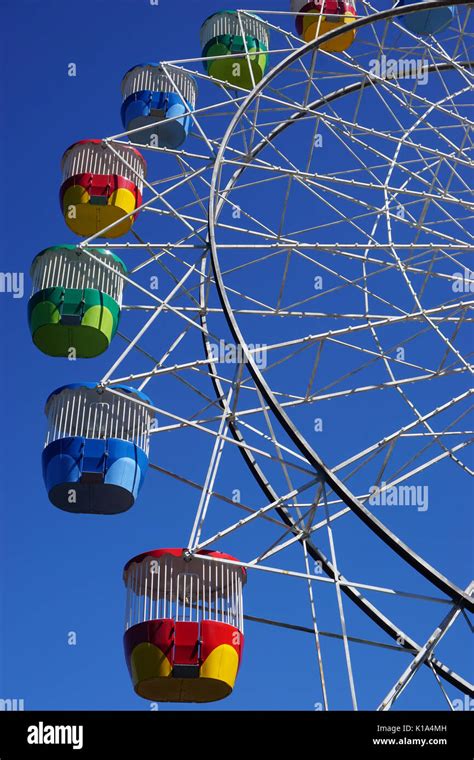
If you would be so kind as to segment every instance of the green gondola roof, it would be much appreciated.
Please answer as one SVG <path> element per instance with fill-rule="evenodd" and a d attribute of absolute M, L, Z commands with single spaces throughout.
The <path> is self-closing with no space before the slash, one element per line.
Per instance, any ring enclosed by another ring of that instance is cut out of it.
<path fill-rule="evenodd" d="M 201 28 L 212 18 L 215 16 L 218 16 L 222 14 L 228 14 L 237 15 L 237 10 L 223 9 L 213 13 L 208 16 L 204 21 L 201 26 Z M 253 18 L 257 19 L 263 23 L 265 23 L 261 17 L 254 13 L 246 12 L 246 15 L 252 16 Z"/>
<path fill-rule="evenodd" d="M 31 276 L 36 263 L 39 258 L 46 255 L 50 252 L 57 252 L 66 251 L 70 252 L 85 251 L 77 245 L 61 245 L 57 246 L 51 246 L 43 250 L 34 257 L 30 271 Z M 93 254 L 113 261 L 121 267 L 123 274 L 127 274 L 128 270 L 123 260 L 114 253 L 106 249 L 93 247 L 91 246 L 89 249 Z"/>

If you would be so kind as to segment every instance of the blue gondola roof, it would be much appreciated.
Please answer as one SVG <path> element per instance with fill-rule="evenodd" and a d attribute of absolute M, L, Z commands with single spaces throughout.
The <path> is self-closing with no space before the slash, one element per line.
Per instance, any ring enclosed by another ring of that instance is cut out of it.
<path fill-rule="evenodd" d="M 149 61 L 148 62 L 138 63 L 133 66 L 127 70 L 123 77 L 123 80 L 130 73 L 135 69 L 138 68 L 149 66 L 154 67 L 161 67 L 163 66 L 159 62 Z"/>
<path fill-rule="evenodd" d="M 50 394 L 46 402 L 46 408 L 52 398 L 65 390 L 71 390 L 84 388 L 91 389 L 97 388 L 98 382 L 80 382 L 62 385 Z M 115 384 L 112 388 L 125 392 L 146 403 L 153 405 L 153 402 L 149 396 L 135 388 L 124 384 Z"/>
<path fill-rule="evenodd" d="M 127 70 L 122 79 L 122 81 L 135 69 L 150 66 L 150 67 L 163 68 L 162 64 L 158 62 L 152 61 L 137 63 Z M 187 76 L 195 82 L 195 80 L 191 73 L 183 70 L 179 69 L 181 74 L 182 73 Z"/>
<path fill-rule="evenodd" d="M 131 67 L 127 71 L 122 78 L 121 87 L 122 85 L 122 95 L 124 90 L 124 83 L 129 74 L 136 69 L 147 67 L 163 68 L 162 64 L 154 61 L 150 61 L 148 62 L 138 63 Z M 182 75 L 192 82 L 195 93 L 196 98 L 198 94 L 198 85 L 196 80 L 194 76 L 189 72 L 185 70 L 180 68 L 179 71 Z"/>

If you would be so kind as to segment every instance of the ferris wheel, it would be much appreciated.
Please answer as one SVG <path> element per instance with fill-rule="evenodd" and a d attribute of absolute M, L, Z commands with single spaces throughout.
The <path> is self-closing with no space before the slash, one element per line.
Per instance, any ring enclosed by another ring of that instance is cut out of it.
<path fill-rule="evenodd" d="M 291 636 L 312 663 L 306 667 L 320 708 L 391 709 L 426 674 L 448 708 L 455 709 L 455 699 L 474 696 L 459 640 L 469 632 L 474 586 L 453 550 L 439 549 L 453 519 L 462 532 L 473 471 L 469 460 L 474 278 L 467 259 L 473 243 L 472 156 L 473 8 L 464 1 L 401 2 L 389 10 L 361 0 L 292 0 L 289 9 L 220 11 L 202 22 L 201 56 L 133 65 L 122 79 L 122 131 L 106 138 L 82 139 L 64 151 L 61 208 L 67 226 L 81 241 L 49 247 L 33 259 L 29 321 L 34 345 L 55 359 L 88 358 L 89 377 L 53 389 L 46 403 L 47 437 L 41 461 L 49 500 L 57 507 L 76 514 L 112 515 L 138 508 L 144 478 L 172 479 L 179 501 L 172 518 L 183 527 L 180 548 L 149 547 L 125 563 L 125 654 L 135 693 L 154 702 L 211 702 L 231 695 L 244 660 L 244 624 Z M 259 502 L 246 503 L 238 486 L 229 491 L 234 471 L 258 486 Z M 371 688 L 363 677 L 369 660 L 385 675 L 386 688 Z M 295 617 L 303 602 L 307 619 Z"/>

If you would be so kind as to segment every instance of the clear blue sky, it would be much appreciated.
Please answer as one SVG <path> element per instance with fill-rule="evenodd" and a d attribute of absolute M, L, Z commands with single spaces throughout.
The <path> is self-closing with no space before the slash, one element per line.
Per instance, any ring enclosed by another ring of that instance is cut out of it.
<path fill-rule="evenodd" d="M 149 473 L 138 504 L 127 514 L 114 518 L 75 517 L 50 506 L 42 481 L 40 462 L 45 430 L 44 401 L 53 388 L 70 381 L 99 378 L 111 362 L 111 354 L 90 363 L 68 363 L 42 356 L 31 344 L 26 318 L 28 276 L 23 300 L 0 294 L 2 431 L 0 444 L 1 500 L 0 564 L 2 597 L 0 631 L 0 698 L 24 698 L 26 709 L 148 709 L 148 704 L 133 694 L 123 656 L 122 639 L 124 596 L 121 575 L 123 564 L 137 552 L 160 546 L 182 545 L 187 541 L 197 494 L 155 473 Z M 1 190 L 2 271 L 27 273 L 33 256 L 48 245 L 73 242 L 59 210 L 60 160 L 64 148 L 79 138 L 108 136 L 120 132 L 120 82 L 125 71 L 136 62 L 199 56 L 199 26 L 219 6 L 208 0 L 181 5 L 162 0 L 157 8 L 145 0 L 88 0 L 71 4 L 60 0 L 0 0 L 2 15 L 1 161 L 3 178 Z M 212 709 L 312 709 L 320 694 L 312 637 L 247 623 L 244 660 L 233 696 Z M 461 585 L 470 578 L 472 549 L 465 499 L 454 494 L 451 468 L 439 467 L 434 482 L 437 508 L 429 514 L 390 515 L 391 525 Z M 275 581 L 257 573 L 251 575 L 245 601 L 247 612 L 311 626 L 305 592 L 294 580 Z M 373 706 L 408 663 L 407 656 L 352 647 L 362 708 Z M 421 641 L 426 638 L 447 609 L 410 602 L 396 605 L 378 597 L 375 601 Z M 246 503 L 262 504 L 262 497 L 237 456 L 231 455 L 224 465 L 219 488 L 229 494 L 237 481 Z M 325 642 L 334 707 L 349 707 L 340 643 Z M 446 705 L 426 668 L 418 677 L 417 698 L 409 690 L 399 706 L 441 709 Z M 363 576 L 369 558 L 357 548 L 362 529 L 341 530 L 340 547 L 349 574 Z M 206 458 L 175 443 L 151 458 L 170 464 L 178 456 L 199 481 L 205 472 Z M 467 626 L 460 625 L 451 635 L 448 664 L 466 673 L 465 653 L 469 645 Z M 376 627 L 367 625 L 359 612 L 347 612 L 352 633 L 388 641 Z M 399 587 L 428 590 L 413 574 L 400 566 Z M 327 628 L 337 629 L 336 613 L 327 593 L 321 603 L 327 606 Z M 380 580 L 384 580 L 385 551 L 374 541 L 371 558 L 380 557 Z M 326 447 L 336 447 L 340 430 L 328 429 Z M 67 77 L 67 65 L 77 64 L 77 78 Z M 67 646 L 67 634 L 77 632 L 77 646 Z M 285 0 L 276 0 L 271 6 L 285 8 Z M 225 514 L 225 524 L 234 516 L 230 511 Z M 131 322 L 123 328 L 132 335 Z"/>

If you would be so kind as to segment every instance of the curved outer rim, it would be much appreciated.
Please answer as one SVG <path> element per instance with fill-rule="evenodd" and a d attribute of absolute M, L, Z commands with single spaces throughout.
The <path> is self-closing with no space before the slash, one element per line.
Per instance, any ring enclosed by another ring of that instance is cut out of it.
<path fill-rule="evenodd" d="M 415 657 L 421 648 L 414 640 L 369 602 L 357 588 L 342 584 L 341 591 L 382 630 L 404 649 L 408 650 Z M 202 337 L 210 369 L 210 375 L 220 407 L 224 412 L 225 406 L 222 401 L 225 396 L 210 346 L 206 312 L 206 260 L 203 259 L 201 270 L 200 297 L 201 310 L 200 321 L 203 328 Z M 270 503 L 278 502 L 278 496 L 255 459 L 253 452 L 245 447 L 245 440 L 234 417 L 228 417 L 227 424 L 234 439 L 240 444 L 239 450 L 257 483 Z M 474 696 L 474 686 L 435 657 L 424 663 L 427 667 L 432 665 L 439 676 L 468 696 Z M 313 560 L 319 562 L 328 577 L 335 579 L 336 574 L 331 562 L 309 538 L 301 537 L 298 539 L 301 546 L 305 542 L 309 554 Z M 281 506 L 274 509 L 284 523 L 297 535 L 300 531 L 286 507 Z M 338 579 L 344 582 L 348 580 L 338 571 Z"/>
<path fill-rule="evenodd" d="M 209 240 L 213 273 L 222 307 L 234 339 L 241 345 L 252 376 L 273 413 L 298 449 L 315 469 L 322 474 L 325 480 L 331 488 L 357 516 L 397 554 L 456 603 L 472 612 L 474 608 L 474 600 L 412 550 L 366 509 L 363 505 L 321 460 L 317 454 L 299 432 L 277 401 L 249 351 L 229 303 L 222 278 L 215 234 L 215 222 L 224 201 L 216 203 L 217 189 L 225 150 L 236 125 L 243 114 L 263 88 L 284 69 L 299 58 L 342 32 L 336 29 L 294 51 L 264 77 L 258 85 L 251 91 L 230 122 L 217 154 L 211 182 L 208 214 Z M 394 8 L 357 20 L 343 29 L 362 27 L 371 23 L 424 9 L 448 5 L 465 5 L 467 0 L 443 0 L 439 2 L 431 0 L 404 8 Z M 311 109 L 363 86 L 371 86 L 374 80 L 364 80 L 308 105 Z M 249 161 L 272 139 L 292 122 L 287 122 L 275 129 L 266 140 L 256 146 L 249 157 Z M 244 165 L 234 173 L 226 188 L 228 190 L 244 170 Z M 429 68 L 445 69 L 454 68 L 452 63 Z M 471 62 L 465 62 L 457 65 L 472 66 Z M 300 117 L 297 113 L 292 117 L 292 121 Z"/>

